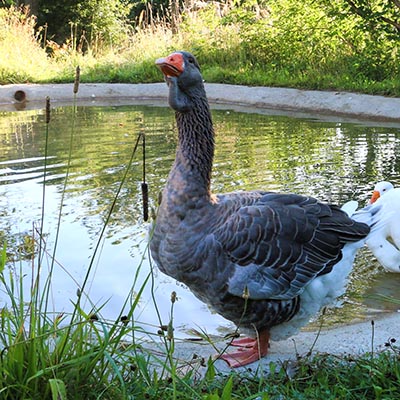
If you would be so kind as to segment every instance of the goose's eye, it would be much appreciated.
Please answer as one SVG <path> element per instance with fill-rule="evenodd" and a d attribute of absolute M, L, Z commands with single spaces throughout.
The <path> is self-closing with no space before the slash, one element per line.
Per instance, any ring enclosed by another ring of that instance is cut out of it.
<path fill-rule="evenodd" d="M 193 63 L 192 64 L 194 63 L 194 59 L 191 57 L 189 58 L 188 59 L 189 63 Z"/>

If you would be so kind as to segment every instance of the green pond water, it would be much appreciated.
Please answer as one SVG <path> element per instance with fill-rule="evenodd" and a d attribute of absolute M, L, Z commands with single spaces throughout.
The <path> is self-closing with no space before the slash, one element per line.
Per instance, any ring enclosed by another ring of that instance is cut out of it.
<path fill-rule="evenodd" d="M 138 149 L 94 259 L 93 254 L 134 148 L 139 133 L 146 133 L 146 179 L 149 185 L 150 206 L 155 209 L 160 191 L 164 185 L 175 154 L 176 134 L 173 112 L 169 108 L 146 106 L 86 106 L 53 108 L 48 133 L 46 162 L 46 126 L 43 109 L 0 113 L 0 240 L 7 243 L 8 267 L 16 277 L 21 277 L 27 294 L 31 283 L 31 274 L 37 272 L 37 259 L 31 260 L 30 236 L 37 239 L 42 230 L 44 240 L 40 276 L 43 285 L 52 267 L 50 306 L 54 313 L 69 312 L 90 267 L 82 304 L 84 311 L 90 313 L 94 308 L 101 319 L 113 320 L 126 311 L 125 301 L 133 302 L 149 274 L 150 264 L 147 248 L 149 222 L 143 222 L 141 193 L 142 167 L 142 148 Z M 322 200 L 342 204 L 354 198 L 363 206 L 369 197 L 375 182 L 384 179 L 400 185 L 400 125 L 387 126 L 371 123 L 326 122 L 315 118 L 297 118 L 259 113 L 254 110 L 235 111 L 221 108 L 212 110 L 217 137 L 213 177 L 213 192 L 256 189 L 295 192 L 314 196 Z M 203 329 L 210 333 L 224 332 L 232 326 L 218 315 L 214 315 L 182 285 L 155 270 L 144 289 L 135 312 L 137 323 L 147 331 L 156 332 L 159 324 L 155 303 L 164 323 L 168 323 L 170 315 L 170 293 L 176 290 L 178 300 L 174 307 L 174 325 L 183 336 L 188 328 Z M 328 311 L 324 319 L 327 325 L 348 323 L 397 311 L 400 305 L 378 298 L 382 295 L 400 299 L 400 275 L 384 272 L 369 251 L 364 248 L 359 254 L 345 295 L 339 305 Z M 8 302 L 4 287 L 0 287 L 0 309 Z M 57 241 L 56 236 L 59 216 L 61 221 Z M 50 261 L 55 253 L 55 262 Z"/>

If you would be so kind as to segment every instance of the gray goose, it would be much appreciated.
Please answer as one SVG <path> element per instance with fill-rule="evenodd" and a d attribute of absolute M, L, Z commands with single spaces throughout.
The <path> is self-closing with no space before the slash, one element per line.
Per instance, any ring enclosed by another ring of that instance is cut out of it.
<path fill-rule="evenodd" d="M 292 335 L 313 315 L 343 292 L 347 276 L 351 270 L 357 249 L 363 245 L 364 239 L 370 231 L 368 218 L 364 218 L 368 224 L 355 221 L 337 206 L 323 203 L 311 197 L 263 191 L 236 192 L 216 195 L 211 193 L 210 186 L 214 149 L 214 133 L 212 119 L 199 65 L 195 57 L 188 52 L 178 51 L 156 61 L 156 65 L 162 72 L 169 88 L 169 105 L 175 112 L 178 134 L 176 157 L 163 192 L 150 244 L 152 257 L 161 271 L 188 286 L 195 295 L 222 316 L 234 323 L 252 337 L 234 340 L 230 344 L 237 347 L 234 352 L 218 355 L 232 367 L 243 366 L 258 360 L 267 354 L 270 336 L 273 340 Z"/>

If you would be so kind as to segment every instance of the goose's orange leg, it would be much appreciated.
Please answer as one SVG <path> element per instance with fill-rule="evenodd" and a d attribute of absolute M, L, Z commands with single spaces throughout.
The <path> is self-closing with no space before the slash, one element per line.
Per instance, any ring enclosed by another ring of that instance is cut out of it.
<path fill-rule="evenodd" d="M 257 361 L 263 357 L 268 353 L 269 343 L 269 339 L 270 335 L 268 331 L 262 331 L 256 339 L 246 338 L 233 340 L 231 344 L 232 345 L 240 348 L 236 351 L 222 354 L 219 358 L 227 362 L 230 367 L 235 368 L 247 365 L 256 361 Z"/>

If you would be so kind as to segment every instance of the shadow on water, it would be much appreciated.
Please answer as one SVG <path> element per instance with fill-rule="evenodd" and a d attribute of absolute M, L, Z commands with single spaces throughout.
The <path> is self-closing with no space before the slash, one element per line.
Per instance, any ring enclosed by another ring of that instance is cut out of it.
<path fill-rule="evenodd" d="M 52 282 L 52 298 L 55 312 L 68 311 L 85 274 L 99 233 L 104 224 L 139 133 L 146 134 L 146 177 L 150 187 L 150 206 L 155 209 L 159 192 L 164 185 L 175 154 L 176 139 L 174 115 L 167 107 L 126 106 L 78 107 L 75 118 L 72 107 L 53 108 L 49 129 L 44 230 L 48 252 L 52 254 L 69 153 L 72 157 L 68 181 L 63 199 L 60 235 L 56 252 L 57 263 Z M 370 195 L 374 182 L 384 179 L 400 184 L 400 126 L 387 127 L 371 124 L 335 122 L 214 109 L 213 113 L 217 143 L 213 176 L 213 190 L 217 192 L 260 188 L 270 190 L 301 193 L 317 197 L 322 200 L 340 204 L 355 198 L 363 205 Z M 43 179 L 44 175 L 45 117 L 42 110 L 28 110 L 19 112 L 0 112 L 0 239 L 7 242 L 10 269 L 16 271 L 32 268 L 28 254 L 24 256 L 21 245 L 40 224 Z M 150 269 L 146 247 L 149 224 L 143 222 L 140 186 L 142 177 L 141 156 L 138 152 L 109 224 L 86 289 L 95 306 L 105 305 L 100 312 L 105 318 L 114 319 L 120 310 L 136 274 L 140 283 L 144 281 Z M 400 275 L 388 274 L 382 270 L 368 250 L 364 249 L 359 255 L 345 295 L 338 306 L 328 311 L 328 324 L 343 324 L 397 310 L 400 306 L 380 296 L 399 298 Z M 184 286 L 155 271 L 155 298 L 163 319 L 168 320 L 170 292 L 176 291 L 179 299 L 176 305 L 175 325 L 182 329 L 199 328 L 212 332 L 224 331 L 230 324 L 218 316 L 210 317 L 210 311 L 192 296 Z M 158 324 L 150 288 L 146 287 L 139 303 L 136 319 L 146 326 L 154 326 L 155 332 Z M 71 150 L 69 145 L 71 132 L 73 137 Z M 137 272 L 142 256 L 145 260 Z M 87 302 L 86 306 L 89 310 L 94 305 Z"/>

